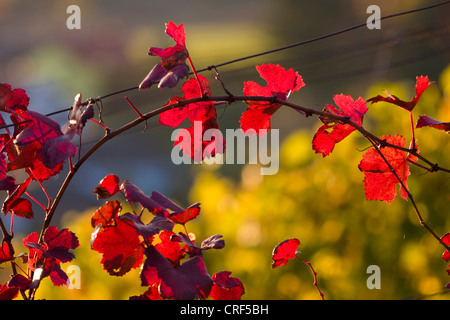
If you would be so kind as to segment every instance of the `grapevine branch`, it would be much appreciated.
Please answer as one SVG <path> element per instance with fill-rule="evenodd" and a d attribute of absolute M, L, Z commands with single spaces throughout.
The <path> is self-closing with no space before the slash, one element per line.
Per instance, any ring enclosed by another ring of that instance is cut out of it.
<path fill-rule="evenodd" d="M 113 131 L 106 131 L 104 136 L 83 155 L 72 167 L 54 200 L 47 214 L 42 227 L 40 238 L 42 240 L 43 236 L 51 221 L 58 205 L 73 177 L 85 161 L 102 146 L 107 142 L 117 136 L 164 112 L 168 110 L 185 106 L 189 104 L 201 102 L 226 102 L 230 104 L 236 101 L 258 101 L 267 103 L 284 105 L 298 111 L 307 117 L 314 115 L 333 119 L 333 120 L 347 124 L 353 127 L 371 142 L 375 146 L 377 151 L 381 148 L 388 147 L 411 153 L 431 166 L 427 170 L 431 172 L 441 171 L 450 173 L 450 170 L 433 163 L 421 155 L 415 150 L 402 147 L 388 143 L 384 140 L 377 137 L 362 127 L 353 122 L 347 117 L 342 117 L 329 113 L 309 108 L 279 99 L 275 96 L 270 97 L 262 96 L 239 96 L 231 95 L 229 93 L 225 96 L 206 96 L 184 100 L 158 108 L 144 114 L 140 114 L 138 118 Z M 421 225 L 423 226 L 448 250 L 450 249 L 448 245 L 444 244 L 432 229 L 423 220 L 410 192 L 407 191 L 408 196 L 411 200 L 419 219 Z M 403 188 L 406 188 L 398 176 L 389 164 L 388 164 Z M 388 161 L 383 157 L 386 162 Z"/>

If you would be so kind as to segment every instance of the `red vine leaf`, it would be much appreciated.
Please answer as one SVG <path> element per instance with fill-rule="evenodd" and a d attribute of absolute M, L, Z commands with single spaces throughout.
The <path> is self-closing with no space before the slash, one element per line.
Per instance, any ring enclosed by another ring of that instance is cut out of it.
<path fill-rule="evenodd" d="M 276 268 L 280 266 L 284 265 L 291 259 L 295 258 L 297 253 L 297 249 L 300 244 L 299 240 L 295 238 L 292 239 L 284 240 L 275 247 L 272 254 L 272 268 Z"/>
<path fill-rule="evenodd" d="M 108 198 L 114 195 L 120 191 L 120 178 L 115 175 L 111 174 L 109 175 L 108 175 L 100 181 L 99 185 L 94 189 L 93 193 L 97 194 L 97 200 L 101 199 Z"/>
<path fill-rule="evenodd" d="M 242 283 L 239 279 L 234 277 L 230 277 L 231 272 L 227 271 L 222 271 L 213 275 L 212 279 L 214 283 L 208 296 L 214 300 L 240 300 L 242 296 L 245 292 L 244 287 Z"/>
<path fill-rule="evenodd" d="M 450 233 L 446 233 L 441 239 L 446 245 L 450 246 Z M 442 257 L 445 261 L 449 262 L 450 260 L 450 252 L 447 250 L 445 250 Z"/>
<path fill-rule="evenodd" d="M 67 276 L 60 266 L 60 262 L 70 262 L 75 257 L 70 250 L 79 247 L 79 242 L 75 234 L 66 229 L 59 230 L 54 226 L 49 226 L 45 232 L 44 236 L 44 240 L 42 244 L 38 243 L 39 236 L 35 231 L 23 239 L 23 243 L 30 251 L 27 263 L 29 269 L 33 271 L 40 267 L 43 269 L 42 278 L 49 276 L 55 286 L 67 284 Z M 44 258 L 44 263 L 42 267 L 35 265 Z"/>
<path fill-rule="evenodd" d="M 122 220 L 121 218 L 116 218 L 113 225 L 108 225 L 100 230 L 96 234 L 92 244 L 92 249 L 102 254 L 102 258 L 101 263 L 106 271 L 111 275 L 122 276 L 128 272 L 133 268 L 139 267 L 143 258 L 143 248 L 135 227 L 126 220 Z"/>
<path fill-rule="evenodd" d="M 396 187 L 399 181 L 388 165 L 374 148 L 370 148 L 364 155 L 358 167 L 364 174 L 365 195 L 367 200 L 380 200 L 389 203 L 394 199 L 397 193 Z M 384 147 L 379 150 L 393 169 L 406 188 L 407 186 L 407 180 L 410 173 L 409 167 L 407 164 L 407 157 L 404 151 L 389 147 Z M 389 136 L 382 136 L 381 139 L 395 146 L 404 147 L 405 143 L 405 139 L 401 135 Z M 404 199 L 408 199 L 408 194 L 401 186 L 400 194 Z"/>
<path fill-rule="evenodd" d="M 185 36 L 186 36 L 183 25 L 177 26 L 171 21 L 166 24 L 166 34 L 173 38 L 177 44 L 175 46 L 162 49 L 154 47 L 150 47 L 148 54 L 152 56 L 157 56 L 161 58 L 161 62 L 153 67 L 153 68 L 144 79 L 139 86 L 139 89 L 149 88 L 154 84 L 159 82 L 158 88 L 173 87 L 178 83 L 179 79 L 186 77 L 189 73 L 189 69 L 185 62 L 188 56 L 188 52 L 185 46 Z"/>
<path fill-rule="evenodd" d="M 407 102 L 402 100 L 386 91 L 384 92 L 389 96 L 385 97 L 379 95 L 373 98 L 367 100 L 368 102 L 375 103 L 382 101 L 394 104 L 406 110 L 411 111 L 413 110 L 420 98 L 423 93 L 429 86 L 432 82 L 429 81 L 428 76 L 421 76 L 416 78 L 416 95 L 411 101 Z"/>
<path fill-rule="evenodd" d="M 159 289 L 161 296 L 165 299 L 187 300 L 200 299 L 205 299 L 209 295 L 213 281 L 208 274 L 204 262 L 199 255 L 189 259 L 175 269 L 165 257 L 152 246 L 145 250 L 146 259 L 141 272 L 141 282 L 143 286 L 151 286 L 159 283 Z"/>
<path fill-rule="evenodd" d="M 21 197 L 25 192 L 29 185 L 32 179 L 33 178 L 29 177 L 21 184 L 16 186 L 15 189 L 10 192 L 8 192 L 8 196 L 4 202 L 2 207 L 2 211 L 6 214 L 10 212 L 14 214 L 28 219 L 33 218 L 33 213 L 31 203 L 28 199 L 25 199 Z"/>
<path fill-rule="evenodd" d="M 313 150 L 317 153 L 321 153 L 324 157 L 328 155 L 333 151 L 335 144 L 341 141 L 354 131 L 357 130 L 352 126 L 332 119 L 328 117 L 321 117 L 322 122 L 325 124 L 319 128 L 313 138 Z M 334 96 L 334 100 L 338 108 L 337 108 L 332 105 L 328 105 L 324 108 L 323 112 L 329 113 L 341 117 L 348 117 L 350 121 L 361 127 L 363 118 L 368 109 L 365 102 L 361 97 L 354 101 L 350 95 L 346 96 L 341 94 Z"/>
<path fill-rule="evenodd" d="M 208 130 L 214 131 L 218 130 L 218 122 L 214 102 L 208 101 L 200 101 L 195 103 L 191 103 L 184 106 L 174 108 L 161 113 L 159 123 L 171 127 L 178 127 L 184 120 L 189 119 L 190 126 L 183 130 L 181 130 L 175 139 L 174 146 L 179 145 L 184 154 L 188 154 L 190 158 L 197 162 L 201 162 L 206 157 L 213 156 L 217 153 L 223 153 L 225 143 L 221 136 L 212 134 L 210 141 L 203 139 Z M 210 96 L 209 81 L 204 77 L 199 74 L 198 78 L 205 92 L 201 92 L 197 79 L 190 79 L 182 85 L 182 89 L 184 93 L 183 97 L 176 97 L 171 99 L 166 105 L 170 105 L 185 100 L 202 97 L 203 95 Z M 216 150 L 216 145 L 222 146 L 221 149 Z M 219 137 L 220 141 L 216 141 Z"/>
<path fill-rule="evenodd" d="M 32 204 L 31 204 L 30 200 L 23 198 L 18 198 L 15 200 L 8 206 L 11 213 L 17 216 L 22 217 L 28 219 L 32 219 L 34 215 L 32 208 Z"/>
<path fill-rule="evenodd" d="M 301 76 L 292 69 L 286 70 L 279 65 L 266 64 L 255 66 L 260 75 L 268 84 L 264 87 L 252 81 L 244 82 L 244 95 L 249 96 L 253 96 L 276 97 L 282 100 L 286 100 L 292 92 L 297 91 L 305 85 Z M 270 128 L 271 124 L 270 120 L 272 115 L 280 108 L 280 104 L 267 102 L 255 101 L 246 101 L 249 105 L 243 114 L 240 120 L 242 130 L 248 134 L 258 133 L 262 137 Z"/>
<path fill-rule="evenodd" d="M 159 238 L 161 242 L 156 244 L 154 247 L 168 260 L 169 260 L 173 267 L 177 267 L 180 265 L 180 261 L 185 257 L 186 253 L 185 246 L 181 247 L 180 242 L 173 239 L 175 233 L 170 230 L 164 230 L 159 234 Z"/>
<path fill-rule="evenodd" d="M 10 245 L 6 242 L 3 242 L 1 246 L 0 247 L 0 264 L 8 261 L 14 260 L 13 253 L 12 253 Z"/>
<path fill-rule="evenodd" d="M 184 224 L 191 220 L 196 218 L 199 215 L 200 211 L 200 203 L 195 203 L 197 204 L 192 205 L 184 210 L 172 213 L 169 215 L 169 219 L 176 223 L 185 225 Z"/>
<path fill-rule="evenodd" d="M 430 117 L 426 115 L 422 115 L 424 116 L 420 116 L 417 123 L 416 128 L 428 127 L 432 127 L 439 130 L 444 130 L 447 134 L 450 133 L 450 122 L 441 122 Z"/>
<path fill-rule="evenodd" d="M 117 218 L 122 208 L 122 206 L 119 201 L 115 200 L 110 202 L 109 201 L 107 202 L 101 207 L 96 211 L 94 213 L 91 219 L 91 224 L 94 229 L 99 223 L 103 227 L 113 222 L 115 218 Z"/>
<path fill-rule="evenodd" d="M 29 98 L 26 93 L 24 89 L 17 88 L 12 90 L 11 86 L 5 83 L 0 85 L 0 111 L 11 112 L 11 110 L 16 110 L 18 109 L 22 110 L 26 110 L 29 104 Z"/>
<path fill-rule="evenodd" d="M 171 21 L 167 23 L 166 24 L 166 31 L 165 29 L 166 34 L 173 38 L 177 44 L 183 47 L 187 47 L 185 45 L 185 39 L 186 35 L 184 27 L 183 23 L 182 25 L 176 26 L 176 24 Z"/>

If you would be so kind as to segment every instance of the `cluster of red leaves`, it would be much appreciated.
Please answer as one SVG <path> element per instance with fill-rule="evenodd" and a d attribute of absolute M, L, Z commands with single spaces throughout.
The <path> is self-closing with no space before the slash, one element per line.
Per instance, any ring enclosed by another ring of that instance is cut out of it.
<path fill-rule="evenodd" d="M 218 124 L 216 111 L 214 102 L 199 101 L 169 110 L 161 114 L 159 123 L 171 127 L 178 127 L 185 119 L 189 119 L 190 126 L 184 130 L 181 130 L 175 139 L 174 146 L 178 145 L 184 154 L 188 154 L 190 158 L 196 162 L 200 162 L 206 157 L 215 156 L 216 153 L 223 153 L 224 142 L 221 138 L 220 144 L 223 148 L 216 148 L 216 138 L 214 135 L 209 142 L 203 140 L 204 134 L 210 129 L 218 130 Z M 180 79 L 186 77 L 189 73 L 189 69 L 186 64 L 186 60 L 189 56 L 185 43 L 186 34 L 183 25 L 178 26 L 171 21 L 166 26 L 166 34 L 173 38 L 176 43 L 175 46 L 162 49 L 160 48 L 150 47 L 148 55 L 157 56 L 161 58 L 161 62 L 155 66 L 141 83 L 139 87 L 141 89 L 150 88 L 153 84 L 158 83 L 158 88 L 170 87 L 174 87 Z M 172 97 L 165 106 L 171 105 L 182 101 L 211 95 L 208 80 L 204 77 L 200 75 L 196 75 L 196 77 L 185 82 L 182 87 L 183 97 Z"/>
<path fill-rule="evenodd" d="M 441 241 L 447 245 L 450 246 L 450 233 L 446 233 L 445 235 L 441 237 Z M 445 250 L 442 256 L 442 259 L 447 262 L 450 262 L 450 252 L 447 250 Z M 450 277 L 450 263 L 448 266 L 447 273 Z M 446 286 L 447 289 L 450 289 L 450 281 Z"/>
<path fill-rule="evenodd" d="M 58 123 L 46 116 L 37 112 L 28 110 L 29 98 L 24 89 L 13 89 L 7 84 L 0 84 L 0 126 L 4 127 L 5 132 L 0 135 L 0 190 L 7 190 L 7 196 L 2 206 L 2 210 L 5 215 L 10 213 L 14 216 L 30 219 L 34 217 L 32 202 L 25 196 L 32 181 L 38 181 L 46 194 L 45 188 L 41 183 L 60 172 L 66 159 L 75 156 L 77 152 L 77 148 L 71 141 L 76 134 L 80 135 L 87 120 L 93 117 L 93 106 L 89 105 L 85 108 L 81 102 L 81 94 L 76 96 L 69 121 L 62 129 Z M 74 234 L 66 229 L 60 231 L 55 227 L 51 226 L 45 230 L 42 242 L 36 232 L 32 233 L 23 239 L 23 243 L 29 250 L 29 255 L 20 255 L 29 270 L 23 274 L 15 274 L 9 282 L 0 288 L 0 298 L 14 298 L 20 290 L 23 291 L 37 287 L 42 278 L 49 276 L 54 285 L 59 286 L 67 283 L 68 278 L 60 266 L 60 262 L 70 262 L 75 256 L 69 251 L 79 246 L 78 240 Z M 16 264 L 13 247 L 6 241 L 1 244 L 0 263 L 10 261 Z M 22 168 L 28 175 L 22 182 L 15 181 L 11 173 Z M 14 130 L 10 130 L 2 115 L 8 114 Z M 30 277 L 34 272 L 34 278 Z"/>
<path fill-rule="evenodd" d="M 58 230 L 56 226 L 50 226 L 44 233 L 43 241 L 39 243 L 39 236 L 35 231 L 23 239 L 23 245 L 29 249 L 29 255 L 23 254 L 17 257 L 13 256 L 12 248 L 4 241 L 0 251 L 0 263 L 8 261 L 13 261 L 19 258 L 28 266 L 28 273 L 13 275 L 10 281 L 0 286 L 0 300 L 11 300 L 18 296 L 19 291 L 24 291 L 37 288 L 43 278 L 49 277 L 55 286 L 68 285 L 68 276 L 61 268 L 60 264 L 72 261 L 75 257 L 71 250 L 75 249 L 80 245 L 77 236 L 67 229 Z"/>
<path fill-rule="evenodd" d="M 186 223 L 197 217 L 200 212 L 200 204 L 196 203 L 186 208 L 181 207 L 160 193 L 154 192 L 149 196 L 136 186 L 126 180 L 121 183 L 119 178 L 114 175 L 107 175 L 94 190 L 99 200 L 109 198 L 119 193 L 123 195 L 130 204 L 137 203 L 142 207 L 140 213 L 121 213 L 122 207 L 121 203 L 117 200 L 108 201 L 93 214 L 91 221 L 94 230 L 91 236 L 91 248 L 102 255 L 101 263 L 106 271 L 111 275 L 122 276 L 132 269 L 141 267 L 140 277 L 142 285 L 149 288 L 141 295 L 131 297 L 131 299 L 204 299 L 208 298 L 217 299 L 240 299 L 244 291 L 243 286 L 239 279 L 230 277 L 231 272 L 225 271 L 217 273 L 211 277 L 208 273 L 203 258 L 203 251 L 211 249 L 220 249 L 224 247 L 225 243 L 221 235 L 214 235 L 206 239 L 198 246 L 195 242 L 194 234 L 188 234 L 185 227 Z M 176 224 L 183 226 L 186 232 L 175 233 L 174 228 Z M 149 222 L 143 222 L 145 210 L 152 215 Z"/>
<path fill-rule="evenodd" d="M 46 116 L 27 109 L 30 100 L 23 89 L 13 89 L 7 84 L 0 84 L 0 111 L 9 114 L 14 128 L 13 132 L 6 128 L 6 133 L 0 134 L 0 190 L 8 191 L 8 196 L 3 205 L 3 212 L 30 219 L 34 216 L 30 200 L 23 197 L 31 181 L 35 180 L 41 183 L 60 172 L 66 159 L 75 156 L 77 152 L 77 148 L 71 141 L 75 134 L 80 134 L 87 120 L 93 117 L 93 106 L 83 109 L 81 101 L 81 95 L 76 95 L 70 122 L 62 129 L 58 123 Z M 24 169 L 28 176 L 23 182 L 17 183 L 9 173 L 19 169 Z M 5 126 L 6 122 L 0 113 L 0 126 Z"/>

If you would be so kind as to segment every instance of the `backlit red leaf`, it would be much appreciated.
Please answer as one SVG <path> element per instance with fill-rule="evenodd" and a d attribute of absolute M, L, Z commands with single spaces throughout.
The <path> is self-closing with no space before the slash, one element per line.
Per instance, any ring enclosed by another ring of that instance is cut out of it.
<path fill-rule="evenodd" d="M 268 64 L 264 64 L 256 67 L 260 75 L 268 84 L 264 87 L 255 82 L 249 81 L 244 83 L 244 95 L 249 96 L 261 96 L 270 97 L 275 96 L 282 100 L 286 100 L 292 92 L 297 91 L 305 85 L 301 76 L 292 69 L 286 70 L 278 65 Z M 261 136 L 265 134 L 270 128 L 270 117 L 276 112 L 280 106 L 279 104 L 272 104 L 268 102 L 252 101 L 246 101 L 249 105 L 243 114 L 240 120 L 242 130 L 251 134 L 257 133 Z M 247 131 L 251 129 L 256 131 Z"/>
<path fill-rule="evenodd" d="M 222 271 L 217 273 L 212 276 L 212 280 L 214 281 L 209 297 L 215 300 L 240 300 L 242 296 L 245 292 L 244 287 L 242 283 L 239 279 L 234 277 L 230 277 L 231 272 L 227 271 Z"/>
<path fill-rule="evenodd" d="M 179 241 L 172 241 L 172 236 L 176 234 L 169 230 L 165 230 L 160 233 L 159 238 L 161 242 L 155 245 L 155 249 L 157 249 L 159 253 L 161 253 L 165 258 L 169 260 L 174 267 L 178 267 L 180 264 L 180 260 L 185 257 L 186 253 L 183 246 L 182 248 Z"/>
<path fill-rule="evenodd" d="M 289 259 L 293 259 L 295 258 L 297 253 L 297 249 L 300 244 L 299 240 L 295 238 L 292 239 L 284 240 L 275 247 L 272 254 L 272 268 L 275 268 L 286 264 L 289 260 Z"/>
<path fill-rule="evenodd" d="M 394 199 L 397 193 L 397 185 L 399 181 L 388 165 L 374 148 L 370 148 L 364 155 L 358 167 L 364 174 L 365 195 L 367 200 L 380 200 L 389 203 Z M 389 147 L 383 147 L 380 151 L 401 180 L 403 184 L 407 187 L 407 180 L 410 173 L 409 167 L 407 164 L 407 155 L 403 151 Z M 405 144 L 405 139 L 399 135 L 387 136 L 380 138 L 386 140 L 386 142 L 403 148 Z M 401 187 L 400 194 L 404 199 L 408 199 L 408 193 Z"/>
<path fill-rule="evenodd" d="M 14 259 L 10 246 L 7 242 L 3 242 L 1 246 L 0 247 L 0 264 Z"/>
<path fill-rule="evenodd" d="M 424 91 L 428 88 L 431 83 L 428 78 L 428 76 L 421 76 L 416 78 L 416 94 L 414 98 L 409 102 L 402 100 L 386 91 L 385 91 L 388 96 L 386 97 L 379 95 L 373 98 L 367 100 L 368 102 L 375 103 L 382 101 L 394 104 L 406 110 L 411 111 L 414 109 Z"/>
<path fill-rule="evenodd" d="M 180 224 L 184 224 L 191 220 L 196 218 L 199 215 L 200 211 L 200 205 L 201 204 L 197 203 L 193 205 L 192 205 L 183 211 L 179 212 L 176 212 L 169 215 L 169 219 L 176 223 Z"/>
<path fill-rule="evenodd" d="M 109 201 L 107 202 L 101 207 L 96 211 L 94 213 L 91 219 L 91 224 L 94 229 L 97 225 L 101 224 L 103 227 L 113 222 L 115 218 L 117 218 L 122 208 L 122 206 L 119 201 L 115 200 L 113 201 Z"/>
<path fill-rule="evenodd" d="M 171 127 L 178 127 L 185 119 L 189 119 L 191 124 L 195 121 L 203 121 L 216 115 L 210 115 L 210 110 L 214 108 L 214 103 L 206 101 L 204 102 L 191 103 L 184 106 L 171 109 L 161 113 L 159 123 Z M 201 97 L 202 93 L 200 90 L 198 81 L 193 78 L 183 84 L 182 89 L 184 94 L 183 97 L 172 98 L 166 105 L 170 105 L 179 101 Z M 201 75 L 199 75 L 199 80 L 201 81 L 202 87 L 209 94 L 209 83 L 207 79 Z"/>
<path fill-rule="evenodd" d="M 114 225 L 109 225 L 100 230 L 97 234 L 92 244 L 92 249 L 102 254 L 102 258 L 101 263 L 106 271 L 111 275 L 122 276 L 128 272 L 133 268 L 139 267 L 143 258 L 143 248 L 135 227 L 129 222 L 117 218 Z"/>
<path fill-rule="evenodd" d="M 186 34 L 185 32 L 184 25 L 182 24 L 178 26 L 174 23 L 171 21 L 167 23 L 166 24 L 166 34 L 173 38 L 178 45 L 185 47 L 185 40 Z"/>
<path fill-rule="evenodd" d="M 29 98 L 26 93 L 24 89 L 17 88 L 12 90 L 10 84 L 0 84 L 0 111 L 10 112 L 9 108 L 10 109 L 15 110 L 19 109 L 22 110 L 26 110 L 29 103 Z"/>
<path fill-rule="evenodd" d="M 93 193 L 97 194 L 97 199 L 109 198 L 110 197 L 114 195 L 120 191 L 120 179 L 117 175 L 110 174 L 100 181 L 99 185 L 94 189 Z"/>
<path fill-rule="evenodd" d="M 335 144 L 341 141 L 354 131 L 357 130 L 352 126 L 332 119 L 328 117 L 321 117 L 321 121 L 325 123 L 319 128 L 314 136 L 312 145 L 313 149 L 316 153 L 321 153 L 324 157 L 328 155 L 333 151 Z M 323 111 L 340 117 L 348 117 L 350 121 L 361 127 L 363 116 L 368 110 L 365 102 L 361 97 L 354 101 L 351 96 L 340 95 L 334 95 L 334 100 L 338 108 L 332 105 L 327 105 Z"/>

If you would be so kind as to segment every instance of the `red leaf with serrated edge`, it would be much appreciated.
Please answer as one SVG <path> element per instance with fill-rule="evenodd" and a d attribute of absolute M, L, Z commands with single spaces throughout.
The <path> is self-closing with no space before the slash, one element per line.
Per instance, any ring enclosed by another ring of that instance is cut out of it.
<path fill-rule="evenodd" d="M 153 236 L 159 233 L 160 231 L 165 230 L 172 231 L 174 224 L 169 218 L 163 215 L 155 215 L 151 221 L 147 224 L 144 224 L 139 217 L 134 214 L 130 213 L 126 213 L 121 215 L 121 219 L 126 219 L 134 224 L 134 226 L 136 229 L 137 233 L 151 243 L 153 240 Z"/>
<path fill-rule="evenodd" d="M 185 210 L 183 212 L 179 212 L 175 213 L 169 215 L 169 219 L 176 223 L 180 224 L 184 224 L 191 220 L 196 218 L 199 215 L 200 211 L 200 204 L 198 203 L 189 207 Z"/>
<path fill-rule="evenodd" d="M 29 177 L 21 184 L 16 186 L 16 187 L 13 191 L 8 193 L 8 197 L 7 198 L 4 202 L 2 207 L 2 211 L 6 214 L 13 211 L 13 208 L 17 205 L 21 206 L 20 205 L 21 200 L 21 196 L 25 193 L 32 179 L 33 178 Z M 24 212 L 24 216 L 32 217 L 33 215 L 32 210 L 31 210 L 28 215 Z M 17 208 L 16 209 L 17 211 L 21 211 Z"/>
<path fill-rule="evenodd" d="M 316 153 L 321 153 L 324 157 L 329 155 L 333 151 L 335 144 L 341 141 L 354 131 L 356 130 L 352 125 L 341 123 L 330 118 L 321 117 L 321 119 L 325 124 L 319 128 L 314 136 L 312 145 L 313 149 Z M 339 109 L 330 104 L 326 106 L 323 111 L 340 117 L 348 117 L 353 122 L 359 126 L 361 126 L 363 117 L 368 110 L 365 102 L 361 97 L 354 101 L 350 95 L 346 96 L 342 94 L 334 96 L 334 100 Z"/>
<path fill-rule="evenodd" d="M 240 300 L 242 296 L 245 292 L 244 287 L 242 283 L 239 279 L 234 277 L 230 277 L 231 272 L 227 271 L 222 271 L 217 273 L 212 276 L 212 280 L 214 281 L 209 297 L 215 300 Z"/>
<path fill-rule="evenodd" d="M 19 114 L 22 119 L 26 121 L 32 121 L 32 124 L 27 127 L 16 136 L 15 143 L 16 145 L 21 146 L 37 141 L 42 145 L 50 139 L 58 137 L 62 135 L 62 132 L 58 123 L 52 119 L 39 113 L 32 111 L 22 111 L 20 110 L 16 113 Z"/>
<path fill-rule="evenodd" d="M 450 246 L 450 233 L 448 233 L 441 237 L 441 239 L 446 245 Z M 447 250 L 445 250 L 442 257 L 446 262 L 450 261 L 450 252 Z"/>
<path fill-rule="evenodd" d="M 412 100 L 408 102 L 404 101 L 393 95 L 389 94 L 389 92 L 385 91 L 388 97 L 384 97 L 380 95 L 373 98 L 367 100 L 368 102 L 375 103 L 382 101 L 394 104 L 406 110 L 411 111 L 413 110 L 420 98 L 423 93 L 429 86 L 432 82 L 429 81 L 428 76 L 421 76 L 416 78 L 416 95 Z"/>
<path fill-rule="evenodd" d="M 208 275 L 204 261 L 198 255 L 186 261 L 175 270 L 167 259 L 162 256 L 152 245 L 144 251 L 147 258 L 143 266 L 140 277 L 142 286 L 149 286 L 160 283 L 159 289 L 161 296 L 165 299 L 185 300 L 204 299 L 209 295 L 213 282 L 210 276 Z"/>
<path fill-rule="evenodd" d="M 264 88 L 255 82 L 249 81 L 244 83 L 244 95 L 249 96 L 261 96 L 270 97 L 275 96 L 282 100 L 286 100 L 292 92 L 297 91 L 305 85 L 301 76 L 292 69 L 286 70 L 279 65 L 267 64 L 255 67 L 260 75 L 268 83 Z M 272 115 L 279 109 L 280 105 L 267 102 L 253 101 L 246 101 L 249 105 L 243 114 L 240 120 L 241 125 L 241 129 L 249 134 L 257 133 L 261 136 L 267 133 L 271 125 L 270 120 Z"/>
<path fill-rule="evenodd" d="M 79 247 L 79 241 L 75 234 L 67 229 L 63 229 L 59 230 L 56 226 L 49 226 L 45 232 L 44 237 L 44 241 L 47 245 L 49 251 L 56 248 L 60 248 L 66 251 Z M 60 259 L 63 262 L 70 262 L 68 261 L 63 261 Z"/>
<path fill-rule="evenodd" d="M 389 203 L 394 199 L 397 193 L 397 185 L 399 182 L 397 178 L 383 159 L 374 148 L 370 148 L 364 155 L 358 167 L 364 174 L 365 195 L 367 200 L 380 200 Z M 407 179 L 410 174 L 409 166 L 407 164 L 407 155 L 403 151 L 388 147 L 379 149 L 403 183 L 407 188 Z M 386 142 L 403 148 L 405 144 L 405 140 L 401 135 L 389 136 L 380 137 L 382 140 L 386 140 Z M 400 194 L 404 199 L 408 199 L 408 194 L 401 186 Z"/>
<path fill-rule="evenodd" d="M 101 224 L 102 226 L 103 227 L 113 222 L 115 218 L 117 218 L 122 208 L 122 206 L 119 201 L 115 200 L 113 201 L 109 201 L 107 202 L 101 207 L 96 211 L 94 213 L 91 219 L 91 224 L 94 229 L 97 225 Z"/>
<path fill-rule="evenodd" d="M 173 38 L 177 44 L 175 46 L 162 49 L 155 47 L 150 47 L 148 54 L 152 56 L 157 56 L 161 58 L 161 62 L 153 67 L 149 73 L 139 85 L 139 89 L 149 88 L 154 84 L 159 82 L 158 88 L 173 87 L 178 83 L 179 79 L 186 77 L 189 73 L 189 69 L 185 62 L 189 54 L 185 46 L 185 36 L 186 36 L 183 25 L 177 26 L 171 21 L 166 24 L 166 34 Z"/>
<path fill-rule="evenodd" d="M 100 181 L 99 185 L 94 189 L 93 193 L 97 194 L 97 199 L 109 198 L 110 197 L 114 195 L 120 191 L 120 178 L 115 175 L 112 174 L 108 175 Z"/>
<path fill-rule="evenodd" d="M 0 111 L 10 112 L 9 108 L 10 109 L 15 110 L 19 109 L 22 110 L 26 110 L 29 103 L 29 98 L 26 93 L 24 89 L 17 88 L 12 90 L 9 84 L 3 83 L 5 84 L 0 84 Z"/>
<path fill-rule="evenodd" d="M 27 263 L 29 269 L 33 271 L 36 270 L 36 263 L 42 259 L 44 259 L 43 272 L 41 278 L 49 276 L 53 284 L 56 286 L 67 284 L 68 277 L 67 276 L 60 266 L 60 262 L 70 262 L 74 257 L 73 253 L 69 251 L 78 247 L 79 243 L 78 239 L 75 234 L 66 229 L 58 230 L 58 228 L 54 226 L 49 226 L 44 234 L 43 244 L 38 244 L 39 236 L 35 231 L 22 240 L 25 247 L 29 248 L 30 253 L 29 254 Z"/>
<path fill-rule="evenodd" d="M 195 121 L 203 121 L 215 116 L 210 111 L 215 109 L 213 102 L 209 101 L 201 102 L 191 103 L 184 106 L 171 109 L 161 113 L 159 123 L 166 126 L 175 127 L 179 126 L 185 119 L 189 119 L 191 124 Z M 197 79 L 192 78 L 183 84 L 182 89 L 184 96 L 173 98 L 165 105 L 169 105 L 183 100 L 187 100 L 200 97 L 202 96 Z M 202 87 L 210 96 L 209 82 L 203 75 L 199 75 L 199 79 L 202 85 Z"/>
<path fill-rule="evenodd" d="M 122 276 L 134 268 L 137 268 L 141 265 L 143 257 L 143 248 L 137 232 L 134 226 L 127 221 L 124 221 L 119 218 L 117 218 L 114 225 L 109 225 L 103 228 L 97 233 L 92 245 L 92 249 L 102 254 L 102 258 L 101 263 L 106 271 L 111 275 Z"/>
<path fill-rule="evenodd" d="M 200 162 L 206 157 L 215 156 L 216 153 L 223 153 L 225 142 L 222 136 L 218 130 L 217 116 L 214 103 L 210 101 L 199 101 L 201 102 L 191 103 L 185 106 L 171 109 L 161 113 L 159 123 L 167 126 L 176 127 L 180 125 L 184 120 L 189 119 L 190 126 L 183 130 L 181 130 L 175 139 L 174 146 L 179 145 L 183 151 L 183 154 L 188 154 L 190 158 L 196 162 Z M 185 96 L 172 98 L 166 106 L 180 101 L 204 96 L 201 91 L 197 79 L 189 79 L 182 87 Z M 199 75 L 198 78 L 206 95 L 210 96 L 209 83 L 205 77 Z M 211 137 L 205 138 L 205 132 L 211 133 Z"/>
<path fill-rule="evenodd" d="M 3 242 L 2 245 L 1 247 L 0 245 L 0 264 L 4 262 L 10 261 L 14 259 L 10 246 L 7 242 Z"/>
<path fill-rule="evenodd" d="M 178 45 L 185 47 L 185 39 L 186 35 L 184 27 L 183 23 L 182 25 L 176 26 L 176 24 L 171 21 L 167 23 L 166 24 L 166 34 L 173 38 Z"/>
<path fill-rule="evenodd" d="M 180 260 L 184 258 L 186 254 L 185 248 L 180 246 L 180 243 L 177 241 L 172 241 L 172 236 L 176 234 L 170 230 L 165 230 L 160 233 L 159 237 L 161 242 L 155 245 L 155 247 L 165 258 L 169 260 L 173 267 L 178 267 L 180 264 Z"/>
<path fill-rule="evenodd" d="M 422 115 L 424 116 L 420 116 L 417 123 L 416 128 L 431 127 L 432 127 L 439 130 L 443 130 L 447 133 L 450 133 L 450 122 L 441 122 L 430 117 L 426 115 Z"/>
<path fill-rule="evenodd" d="M 272 268 L 275 268 L 286 264 L 287 263 L 289 259 L 293 259 L 296 257 L 297 249 L 300 244 L 299 240 L 295 238 L 292 239 L 284 240 L 275 247 L 272 254 Z"/>
<path fill-rule="evenodd" d="M 67 135 L 63 135 L 49 140 L 42 146 L 41 152 L 42 158 L 42 162 L 45 166 L 51 170 L 55 169 L 59 164 L 64 162 L 68 157 L 74 157 L 77 153 L 77 148 L 71 141 L 71 137 Z"/>
<path fill-rule="evenodd" d="M 32 208 L 32 204 L 31 204 L 30 200 L 23 198 L 19 198 L 10 204 L 9 209 L 14 215 L 28 219 L 32 219 L 34 215 Z"/>

